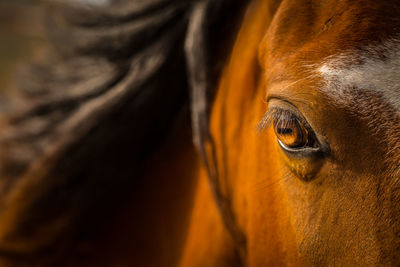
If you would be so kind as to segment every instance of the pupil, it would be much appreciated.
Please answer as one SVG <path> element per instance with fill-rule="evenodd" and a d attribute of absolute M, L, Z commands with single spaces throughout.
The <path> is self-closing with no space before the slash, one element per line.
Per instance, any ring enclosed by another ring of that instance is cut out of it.
<path fill-rule="evenodd" d="M 283 135 L 288 134 L 292 134 L 293 132 L 294 131 L 290 128 L 278 128 L 277 130 L 278 134 L 282 134 Z"/>

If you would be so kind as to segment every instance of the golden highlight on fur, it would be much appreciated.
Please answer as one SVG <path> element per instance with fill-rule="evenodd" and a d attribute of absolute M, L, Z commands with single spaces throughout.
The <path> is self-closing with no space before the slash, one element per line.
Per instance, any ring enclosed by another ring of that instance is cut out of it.
<path fill-rule="evenodd" d="M 2 138 L 1 171 L 7 179 L 2 180 L 0 204 L 0 263 L 5 266 L 125 266 L 233 267 L 290 266 L 396 266 L 400 264 L 400 174 L 399 55 L 400 3 L 395 1 L 349 0 L 305 1 L 301 0 L 199 1 L 167 1 L 149 0 L 149 2 L 130 1 L 103 9 L 71 7 L 54 21 L 59 23 L 50 33 L 64 59 L 71 57 L 71 61 L 56 66 L 54 73 L 44 68 L 40 81 L 28 86 L 27 94 L 37 101 L 22 115 L 11 118 Z M 69 45 L 57 30 L 57 26 L 76 42 Z M 91 73 L 89 78 L 76 74 L 77 65 L 83 73 Z M 280 133 L 294 133 L 284 141 Z M 36 125 L 37 132 L 30 132 L 30 125 Z M 53 92 L 48 84 L 62 89 Z M 282 131 L 276 135 L 276 124 Z M 101 1 L 107 6 L 111 1 Z"/>

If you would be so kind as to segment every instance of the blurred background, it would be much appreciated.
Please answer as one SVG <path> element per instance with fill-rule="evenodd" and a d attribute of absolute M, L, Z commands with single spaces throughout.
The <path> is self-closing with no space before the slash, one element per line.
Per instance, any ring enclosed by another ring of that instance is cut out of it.
<path fill-rule="evenodd" d="M 14 73 L 20 64 L 25 60 L 33 55 L 35 51 L 44 41 L 40 24 L 39 16 L 40 12 L 38 0 L 0 0 L 0 92 L 2 93 L 11 85 L 14 80 Z"/>

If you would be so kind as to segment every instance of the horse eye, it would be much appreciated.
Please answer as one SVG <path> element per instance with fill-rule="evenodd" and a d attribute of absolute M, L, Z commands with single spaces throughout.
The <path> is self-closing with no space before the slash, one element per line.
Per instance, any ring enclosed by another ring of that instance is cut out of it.
<path fill-rule="evenodd" d="M 288 149 L 301 149 L 307 147 L 313 147 L 314 141 L 312 137 L 302 123 L 295 117 L 289 118 L 281 118 L 274 122 L 274 127 L 275 133 L 280 143 L 283 148 Z"/>

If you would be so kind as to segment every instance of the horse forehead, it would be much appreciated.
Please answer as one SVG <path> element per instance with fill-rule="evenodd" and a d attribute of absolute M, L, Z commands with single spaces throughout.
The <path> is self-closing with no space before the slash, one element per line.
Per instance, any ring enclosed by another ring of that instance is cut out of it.
<path fill-rule="evenodd" d="M 378 42 L 397 35 L 400 27 L 400 1 L 348 0 L 329 0 L 319 1 L 297 0 L 284 0 L 280 6 L 267 32 L 260 49 L 260 58 L 263 65 L 288 57 L 292 55 L 298 55 L 298 59 L 307 59 L 316 60 L 341 51 Z"/>
<path fill-rule="evenodd" d="M 397 111 L 400 111 L 400 38 L 391 38 L 378 45 L 369 45 L 360 50 L 349 51 L 328 57 L 316 66 L 316 72 L 320 75 L 324 82 L 320 89 L 324 93 L 342 104 L 347 102 L 349 93 L 357 94 L 359 92 L 369 92 L 380 96 Z"/>

